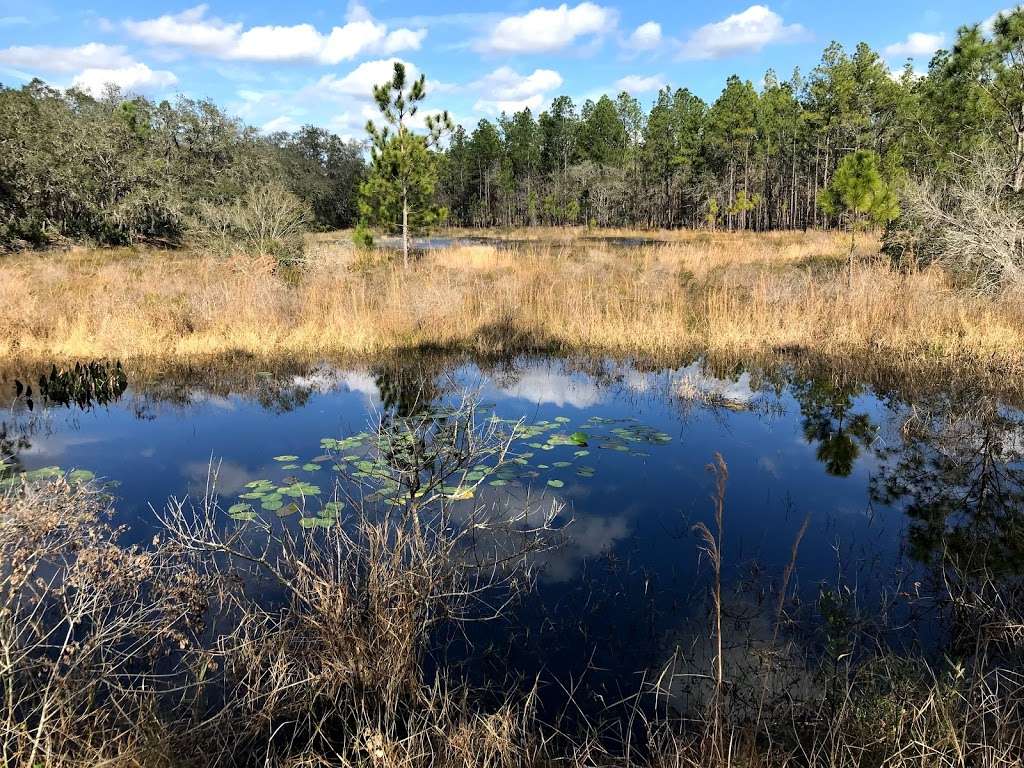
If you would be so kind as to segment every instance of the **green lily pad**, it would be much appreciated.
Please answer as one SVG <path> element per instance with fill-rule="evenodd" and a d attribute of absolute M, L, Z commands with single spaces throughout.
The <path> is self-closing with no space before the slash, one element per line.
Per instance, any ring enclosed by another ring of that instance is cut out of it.
<path fill-rule="evenodd" d="M 235 520 L 246 521 L 253 521 L 257 516 L 255 512 L 249 504 L 241 503 L 232 505 L 228 510 L 228 515 Z"/>
<path fill-rule="evenodd" d="M 279 462 L 293 462 L 300 458 L 296 455 L 289 455 L 281 455 L 273 457 L 273 460 Z"/>
<path fill-rule="evenodd" d="M 564 486 L 564 482 L 560 480 L 556 479 L 551 479 L 547 481 L 547 485 L 553 488 L 561 488 Z"/>
<path fill-rule="evenodd" d="M 281 506 L 279 509 L 274 510 L 277 516 L 282 518 L 290 516 L 299 512 L 301 507 L 295 502 L 291 502 L 286 505 Z"/>

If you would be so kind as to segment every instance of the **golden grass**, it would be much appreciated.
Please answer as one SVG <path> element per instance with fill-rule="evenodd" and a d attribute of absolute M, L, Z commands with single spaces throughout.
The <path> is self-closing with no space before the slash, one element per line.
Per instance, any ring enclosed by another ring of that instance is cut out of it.
<path fill-rule="evenodd" d="M 290 275 L 275 274 L 271 262 L 239 258 L 224 260 L 189 252 L 84 250 L 16 255 L 0 260 L 0 359 L 40 360 L 103 357 L 187 360 L 229 353 L 304 357 L 375 354 L 399 348 L 425 347 L 485 353 L 544 351 L 667 359 L 694 354 L 757 355 L 782 351 L 879 360 L 896 367 L 934 366 L 1024 378 L 1024 302 L 1019 295 L 980 297 L 955 290 L 939 270 L 901 274 L 877 256 L 877 242 L 865 238 L 852 287 L 847 286 L 845 266 L 846 235 L 827 233 L 686 233 L 659 235 L 664 244 L 623 251 L 577 240 L 539 241 L 508 250 L 475 245 L 429 253 L 408 270 L 381 259 L 360 259 L 335 236 L 314 239 L 307 268 Z"/>

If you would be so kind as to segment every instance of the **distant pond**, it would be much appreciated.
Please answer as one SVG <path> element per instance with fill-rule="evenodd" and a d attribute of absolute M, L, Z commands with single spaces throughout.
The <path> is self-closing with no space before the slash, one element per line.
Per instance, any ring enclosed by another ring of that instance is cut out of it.
<path fill-rule="evenodd" d="M 984 395 L 932 394 L 910 401 L 898 392 L 878 392 L 844 376 L 709 370 L 700 360 L 673 369 L 649 370 L 607 360 L 577 365 L 565 360 L 523 357 L 496 363 L 427 360 L 341 368 L 325 364 L 254 374 L 237 383 L 205 378 L 201 371 L 140 386 L 121 368 L 102 373 L 100 385 L 83 387 L 58 376 L 0 375 L 7 410 L 0 412 L 0 451 L 6 476 L 71 470 L 115 483 L 117 512 L 132 538 L 143 542 L 154 533 L 154 511 L 171 496 L 202 496 L 213 462 L 223 506 L 238 520 L 252 514 L 285 515 L 298 526 L 327 525 L 344 511 L 325 502 L 337 462 L 372 481 L 374 468 L 366 455 L 366 436 L 381 415 L 455 403 L 469 391 L 482 403 L 481 417 L 517 426 L 508 466 L 479 468 L 474 503 L 513 499 L 561 501 L 565 543 L 538 561 L 536 591 L 501 624 L 469 630 L 493 668 L 524 677 L 590 678 L 592 695 L 610 697 L 635 687 L 638 673 L 661 668 L 694 624 L 704 622 L 709 574 L 691 527 L 712 521 L 714 478 L 705 467 L 720 453 L 729 469 L 725 509 L 724 574 L 745 632 L 763 633 L 776 585 L 806 519 L 791 585 L 796 612 L 814 605 L 825 585 L 847 584 L 865 606 L 899 590 L 922 589 L 942 551 L 971 559 L 981 550 L 989 573 L 1016 578 L 1024 564 L 1024 415 Z"/>
<path fill-rule="evenodd" d="M 463 246 L 488 246 L 500 250 L 517 250 L 533 247 L 576 250 L 594 248 L 603 248 L 623 250 L 658 245 L 666 242 L 654 238 L 631 236 L 584 236 L 562 241 L 548 239 L 544 240 L 524 238 L 501 238 L 481 236 L 432 236 L 410 239 L 410 249 L 417 252 L 425 252 Z M 375 240 L 376 247 L 388 250 L 399 250 L 403 247 L 401 238 L 386 237 Z"/>

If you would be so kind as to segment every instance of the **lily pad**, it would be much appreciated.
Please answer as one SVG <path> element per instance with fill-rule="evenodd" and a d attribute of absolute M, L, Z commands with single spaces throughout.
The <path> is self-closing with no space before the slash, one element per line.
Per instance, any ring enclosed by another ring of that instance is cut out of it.
<path fill-rule="evenodd" d="M 273 457 L 273 460 L 279 462 L 293 462 L 300 458 L 296 455 L 289 455 L 281 455 Z"/>
<path fill-rule="evenodd" d="M 564 482 L 561 480 L 555 479 L 551 479 L 547 481 L 547 485 L 553 488 L 561 488 L 564 486 Z"/>
<path fill-rule="evenodd" d="M 240 503 L 231 506 L 228 510 L 228 515 L 235 520 L 246 521 L 253 521 L 257 516 L 255 512 L 249 504 Z"/>

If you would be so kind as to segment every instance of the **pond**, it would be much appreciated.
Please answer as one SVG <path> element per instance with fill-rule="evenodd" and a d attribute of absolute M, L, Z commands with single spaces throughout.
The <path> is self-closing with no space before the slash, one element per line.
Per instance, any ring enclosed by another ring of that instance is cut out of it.
<path fill-rule="evenodd" d="M 576 237 L 562 241 L 522 238 L 503 238 L 465 235 L 467 236 L 436 236 L 410 239 L 410 249 L 418 253 L 455 247 L 476 246 L 488 246 L 500 251 L 516 251 L 532 247 L 550 249 L 548 248 L 578 251 L 596 249 L 626 250 L 644 247 L 656 246 L 666 241 L 640 236 L 588 236 Z M 376 241 L 377 247 L 388 250 L 402 250 L 402 239 L 397 237 L 384 237 Z"/>
<path fill-rule="evenodd" d="M 818 603 L 824 591 L 853 590 L 862 609 L 941 580 L 934 566 L 943 551 L 971 562 L 982 550 L 987 573 L 1014 578 L 1023 566 L 1024 418 L 1018 410 L 978 392 L 878 390 L 836 371 L 712 369 L 699 360 L 675 368 L 651 370 L 623 363 L 523 357 L 496 363 L 438 360 L 346 367 L 324 364 L 252 372 L 233 380 L 193 371 L 138 383 L 120 368 L 102 371 L 102 386 L 75 387 L 60 376 L 4 374 L 0 383 L 11 404 L 0 424 L 0 449 L 11 471 L 45 474 L 60 469 L 112 482 L 119 517 L 134 540 L 146 541 L 155 531 L 155 512 L 170 496 L 201 498 L 215 466 L 217 493 L 237 522 L 253 514 L 284 515 L 290 525 L 325 526 L 344 512 L 326 502 L 338 464 L 372 482 L 374 467 L 366 458 L 366 437 L 382 415 L 457 403 L 470 392 L 481 404 L 481 418 L 494 420 L 514 434 L 508 466 L 480 468 L 471 504 L 512 499 L 531 504 L 557 502 L 563 544 L 538 558 L 536 589 L 500 623 L 470 629 L 464 639 L 485 650 L 472 674 L 588 681 L 587 695 L 606 702 L 635 689 L 639 676 L 655 674 L 683 647 L 696 664 L 711 651 L 700 648 L 711 572 L 694 524 L 713 525 L 714 475 L 706 469 L 719 453 L 729 469 L 724 511 L 723 572 L 733 624 L 747 648 L 770 632 L 780 584 L 785 579 L 786 612 L 796 617 Z"/>

